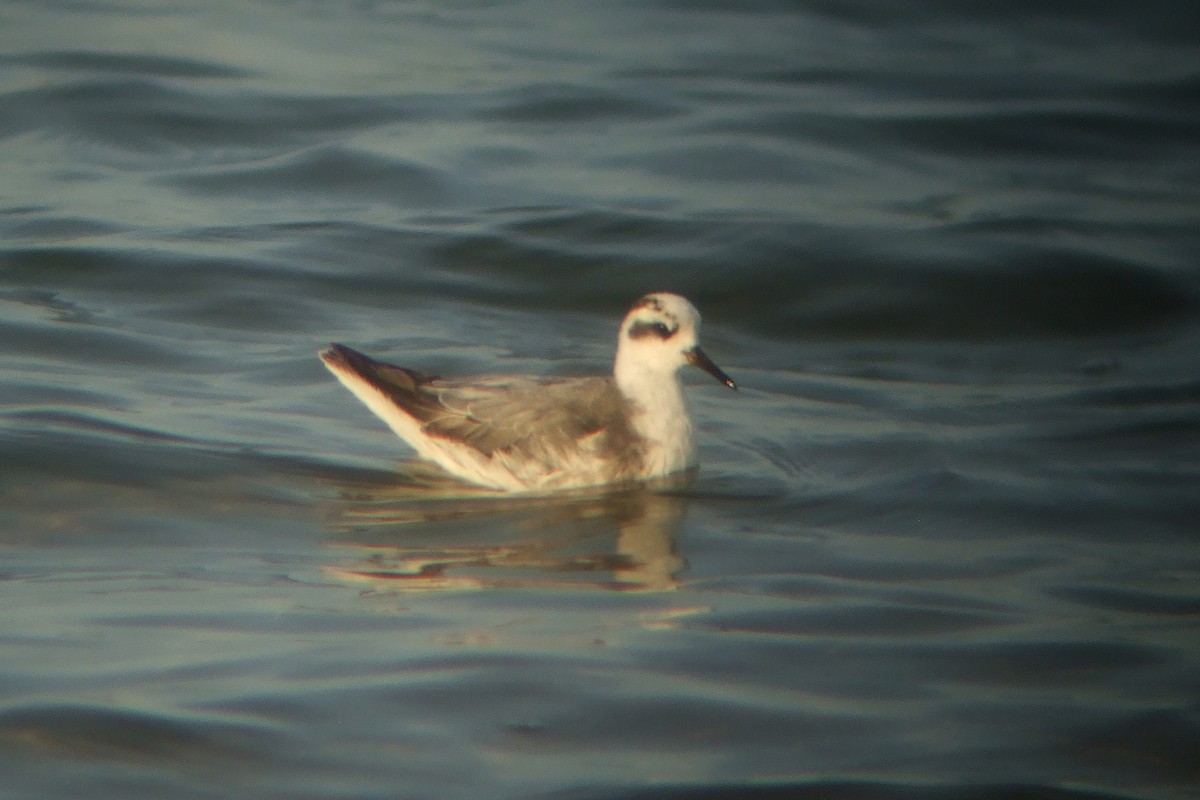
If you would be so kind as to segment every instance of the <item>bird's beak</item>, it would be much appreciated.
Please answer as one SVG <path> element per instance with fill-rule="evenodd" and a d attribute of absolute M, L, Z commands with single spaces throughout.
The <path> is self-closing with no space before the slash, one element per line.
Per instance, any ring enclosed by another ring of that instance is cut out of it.
<path fill-rule="evenodd" d="M 701 369 L 715 378 L 727 386 L 736 391 L 737 387 L 733 380 L 716 365 L 703 351 L 698 345 L 685 352 L 687 360 L 690 364 Z"/>

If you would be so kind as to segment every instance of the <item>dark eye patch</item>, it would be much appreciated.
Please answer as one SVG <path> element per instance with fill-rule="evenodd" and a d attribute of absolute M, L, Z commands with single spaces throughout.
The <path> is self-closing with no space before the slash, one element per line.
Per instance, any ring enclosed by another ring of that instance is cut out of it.
<path fill-rule="evenodd" d="M 676 333 L 677 329 L 670 329 L 665 323 L 658 321 L 652 322 L 636 321 L 628 328 L 628 334 L 631 339 L 640 339 L 649 336 L 654 336 L 664 340 L 668 339 Z"/>

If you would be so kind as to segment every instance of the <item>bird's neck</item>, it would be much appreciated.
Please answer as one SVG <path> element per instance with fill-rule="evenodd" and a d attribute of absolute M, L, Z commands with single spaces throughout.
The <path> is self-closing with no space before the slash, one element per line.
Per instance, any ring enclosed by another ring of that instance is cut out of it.
<path fill-rule="evenodd" d="M 642 370 L 622 370 L 619 360 L 613 374 L 618 388 L 631 407 L 631 421 L 635 431 L 645 444 L 643 449 L 647 470 L 654 474 L 666 474 L 694 465 L 693 429 L 681 383 L 675 372 L 657 372 Z"/>

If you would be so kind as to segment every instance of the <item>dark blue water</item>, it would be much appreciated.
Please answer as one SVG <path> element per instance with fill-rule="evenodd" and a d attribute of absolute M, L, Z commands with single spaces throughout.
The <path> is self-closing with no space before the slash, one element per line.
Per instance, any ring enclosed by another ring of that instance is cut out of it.
<path fill-rule="evenodd" d="M 572 798 L 1169 799 L 1200 797 L 1200 62 L 1188 4 L 740 3 L 171 3 L 107 0 L 91 3 L 7 2 L 0 15 L 0 797 Z M 531 500 L 478 498 L 432 473 L 324 371 L 314 352 L 330 340 L 438 374 L 605 372 L 618 319 L 633 298 L 659 288 L 686 293 L 705 314 L 704 347 L 743 388 L 738 395 L 690 378 L 704 467 L 688 490 Z"/>

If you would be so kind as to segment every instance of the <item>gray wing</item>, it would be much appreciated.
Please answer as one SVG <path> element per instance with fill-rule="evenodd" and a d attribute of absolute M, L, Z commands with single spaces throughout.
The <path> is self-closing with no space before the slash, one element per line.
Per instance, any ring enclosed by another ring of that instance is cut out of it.
<path fill-rule="evenodd" d="M 632 448 L 633 441 L 627 418 L 626 402 L 610 378 L 538 379 L 518 377 L 501 377 L 472 381 L 430 381 L 425 389 L 437 398 L 440 413 L 433 414 L 422 426 L 429 435 L 462 441 L 489 457 L 499 452 L 538 460 L 551 459 L 584 446 L 599 457 L 620 458 Z"/>
<path fill-rule="evenodd" d="M 499 453 L 521 460 L 551 461 L 582 448 L 596 457 L 626 461 L 637 457 L 634 436 L 628 422 L 627 402 L 610 378 L 539 379 L 520 377 L 500 377 L 475 380 L 445 380 L 375 360 L 344 345 L 333 344 L 321 356 L 336 369 L 348 369 L 380 391 L 421 424 L 427 435 L 463 442 L 489 458 Z"/>

